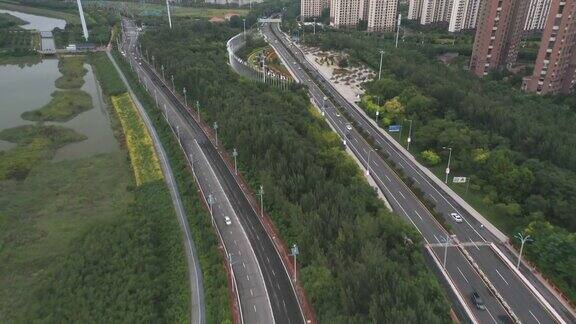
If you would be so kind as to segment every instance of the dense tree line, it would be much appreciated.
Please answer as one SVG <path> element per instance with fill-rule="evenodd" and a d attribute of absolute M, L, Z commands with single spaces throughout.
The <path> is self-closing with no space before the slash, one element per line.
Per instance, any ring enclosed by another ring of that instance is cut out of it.
<path fill-rule="evenodd" d="M 433 166 L 439 162 L 434 155 L 446 161 L 448 153 L 443 147 L 453 147 L 452 173 L 471 176 L 473 190 L 481 196 L 482 206 L 488 206 L 495 210 L 493 220 L 510 234 L 528 229 L 530 223 L 546 221 L 572 232 L 576 231 L 576 219 L 572 207 L 576 202 L 576 131 L 573 126 L 576 122 L 575 96 L 542 97 L 521 92 L 493 75 L 481 80 L 457 66 L 446 66 L 438 61 L 436 50 L 423 47 L 416 42 L 403 44 L 399 49 L 393 48 L 392 41 L 357 33 L 330 32 L 306 38 L 308 43 L 327 49 L 343 50 L 350 53 L 352 60 L 363 62 L 377 71 L 380 57 L 379 49 L 385 48 L 382 79 L 366 83 L 368 97 L 363 100 L 363 106 L 372 112 L 376 108 L 385 114 L 380 124 L 402 124 L 407 119 L 413 120 L 412 148 Z M 564 279 L 575 266 L 574 258 L 556 258 L 552 267 L 551 260 L 535 253 L 531 257 L 552 277 L 576 299 L 576 287 Z M 539 235 L 542 246 L 551 243 L 553 231 L 544 231 Z M 392 114 L 386 107 L 392 100 L 401 103 L 400 114 Z M 382 102 L 381 107 L 374 103 L 376 97 Z M 536 232 L 542 226 L 532 226 Z"/>
<path fill-rule="evenodd" d="M 243 79 L 234 74 L 227 65 L 225 42 L 240 30 L 201 21 L 189 22 L 182 20 L 171 30 L 161 27 L 143 35 L 142 45 L 174 78 L 178 88 L 187 87 L 189 103 L 198 98 L 203 119 L 211 123 L 217 121 L 219 125 L 219 136 L 225 149 L 238 148 L 240 169 L 255 189 L 262 183 L 265 189 L 265 205 L 286 243 L 297 242 L 301 248 L 301 279 L 321 322 L 331 323 L 390 322 L 409 322 L 434 323 L 449 322 L 447 302 L 436 280 L 425 266 L 419 236 L 412 227 L 388 211 L 364 179 L 359 169 L 343 150 L 337 136 L 331 132 L 325 123 L 311 113 L 306 92 L 298 87 L 285 92 Z"/>

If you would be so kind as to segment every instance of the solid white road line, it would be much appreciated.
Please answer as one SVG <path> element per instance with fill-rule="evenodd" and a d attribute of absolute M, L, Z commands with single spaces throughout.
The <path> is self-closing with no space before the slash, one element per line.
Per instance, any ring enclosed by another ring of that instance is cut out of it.
<path fill-rule="evenodd" d="M 536 322 L 540 324 L 541 323 L 535 315 L 533 314 L 531 310 L 529 310 L 529 312 L 531 315 L 536 321 Z"/>
<path fill-rule="evenodd" d="M 509 284 L 506 280 L 501 274 L 498 270 L 499 269 L 495 269 L 495 270 L 497 273 L 508 286 Z"/>
<path fill-rule="evenodd" d="M 406 199 L 406 197 L 401 193 L 403 192 L 398 191 L 398 193 L 403 197 L 401 198 Z"/>
<path fill-rule="evenodd" d="M 468 279 L 466 277 L 458 266 L 456 266 L 458 271 L 459 271 L 462 276 L 467 283 L 469 283 Z"/>
<path fill-rule="evenodd" d="M 423 220 L 423 219 L 419 213 L 417 212 L 419 211 L 414 210 L 416 211 L 414 211 L 417 216 L 422 220 Z"/>

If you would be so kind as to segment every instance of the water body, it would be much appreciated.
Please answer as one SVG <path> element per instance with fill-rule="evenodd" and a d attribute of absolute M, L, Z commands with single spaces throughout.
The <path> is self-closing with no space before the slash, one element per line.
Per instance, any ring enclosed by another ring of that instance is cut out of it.
<path fill-rule="evenodd" d="M 44 59 L 41 63 L 30 66 L 5 65 L 0 67 L 0 130 L 35 123 L 24 120 L 20 117 L 23 112 L 37 109 L 48 103 L 51 99 L 51 93 L 57 89 L 54 84 L 55 80 L 61 75 L 58 69 L 58 59 Z M 64 146 L 57 151 L 54 160 L 70 159 L 88 157 L 95 154 L 119 151 L 119 145 L 114 136 L 110 126 L 110 120 L 106 104 L 103 99 L 101 90 L 90 65 L 85 63 L 84 67 L 89 71 L 84 78 L 85 82 L 81 89 L 92 96 L 93 108 L 80 114 L 66 123 L 47 122 L 48 125 L 58 125 L 70 128 L 88 137 L 86 140 Z M 15 146 L 15 144 L 0 140 L 0 150 L 7 150 Z"/>
<path fill-rule="evenodd" d="M 20 27 L 30 30 L 47 31 L 51 31 L 55 28 L 65 29 L 66 24 L 65 20 L 47 17 L 18 12 L 16 11 L 6 10 L 0 9 L 0 13 L 7 13 L 28 22 L 29 23 Z"/>

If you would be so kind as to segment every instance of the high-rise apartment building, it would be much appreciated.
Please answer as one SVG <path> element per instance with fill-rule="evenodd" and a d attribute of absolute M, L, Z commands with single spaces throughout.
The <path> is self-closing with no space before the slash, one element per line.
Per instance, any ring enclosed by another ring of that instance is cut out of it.
<path fill-rule="evenodd" d="M 543 30 L 545 26 L 550 8 L 551 0 L 530 0 L 528 7 L 528 11 L 524 29 L 527 30 Z"/>
<path fill-rule="evenodd" d="M 397 0 L 369 0 L 368 21 L 368 32 L 394 31 L 397 20 L 397 8 L 398 4 Z"/>
<path fill-rule="evenodd" d="M 568 93 L 574 90 L 576 78 L 576 0 L 552 0 L 538 55 L 535 65 L 534 74 L 530 77 L 524 79 L 523 88 L 525 90 L 542 94 Z"/>
<path fill-rule="evenodd" d="M 320 17 L 323 9 L 328 7 L 329 5 L 329 1 L 327 0 L 301 0 L 301 14 L 300 14 L 302 19 L 316 17 Z"/>
<path fill-rule="evenodd" d="M 476 27 L 476 24 L 481 1 L 482 0 L 454 0 L 452 7 L 452 12 L 450 17 L 448 30 L 451 32 L 456 32 L 467 29 L 472 29 Z"/>
<path fill-rule="evenodd" d="M 524 24 L 526 18 L 527 0 L 484 0 L 481 6 L 470 65 L 471 71 L 479 76 L 486 75 L 489 71 L 505 67 L 510 68 L 516 61 L 518 50 L 522 37 Z"/>
<path fill-rule="evenodd" d="M 331 25 L 337 28 L 346 28 L 355 27 L 358 23 L 361 17 L 362 17 L 364 4 L 362 4 L 362 0 L 332 0 L 331 7 L 330 6 Z"/>
<path fill-rule="evenodd" d="M 422 12 L 422 10 L 423 0 L 409 0 L 409 5 L 407 19 L 412 20 L 416 20 L 420 19 Z"/>
<path fill-rule="evenodd" d="M 315 17 L 320 17 L 324 8 L 327 8 L 329 4 L 329 0 L 301 0 L 301 7 L 300 14 L 302 19 L 310 18 Z"/>
<path fill-rule="evenodd" d="M 436 22 L 449 22 L 452 12 L 452 6 L 455 0 L 422 0 L 420 15 L 420 24 L 424 25 L 429 24 Z"/>

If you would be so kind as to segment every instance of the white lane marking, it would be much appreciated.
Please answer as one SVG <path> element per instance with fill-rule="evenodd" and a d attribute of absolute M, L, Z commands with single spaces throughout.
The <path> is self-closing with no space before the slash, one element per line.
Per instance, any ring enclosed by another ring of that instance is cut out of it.
<path fill-rule="evenodd" d="M 468 279 L 467 279 L 461 270 L 458 266 L 456 266 L 458 271 L 459 271 L 462 276 L 467 283 L 469 283 Z"/>
<path fill-rule="evenodd" d="M 403 192 L 398 191 L 398 193 L 403 197 L 401 198 L 406 199 L 406 197 L 401 193 Z"/>
<path fill-rule="evenodd" d="M 243 268 L 246 269 L 246 265 L 244 261 L 241 263 L 243 264 Z"/>
<path fill-rule="evenodd" d="M 234 243 L 237 247 L 238 244 L 236 240 L 234 240 Z"/>
<path fill-rule="evenodd" d="M 276 276 L 275 273 L 274 269 L 273 271 L 272 269 L 272 273 L 275 277 Z"/>
<path fill-rule="evenodd" d="M 268 256 L 266 256 L 267 262 L 270 263 L 270 260 Z"/>
<path fill-rule="evenodd" d="M 495 269 L 495 270 L 497 273 L 508 286 L 509 284 L 506 280 L 501 274 L 498 270 L 499 269 Z"/>
<path fill-rule="evenodd" d="M 412 179 L 417 183 L 420 184 L 420 182 L 415 178 Z"/>
<path fill-rule="evenodd" d="M 428 195 L 436 202 L 438 202 L 438 200 L 432 195 Z"/>
<path fill-rule="evenodd" d="M 238 251 L 240 257 L 242 255 L 241 251 Z"/>
<path fill-rule="evenodd" d="M 535 315 L 533 314 L 531 310 L 529 310 L 529 312 L 531 315 L 536 321 L 536 322 L 540 324 L 541 323 Z"/>
<path fill-rule="evenodd" d="M 250 281 L 250 279 L 249 275 L 246 275 L 247 280 Z"/>
<path fill-rule="evenodd" d="M 253 295 L 253 289 L 250 289 L 250 293 L 252 297 Z"/>
<path fill-rule="evenodd" d="M 260 239 L 259 235 L 256 235 L 257 239 L 260 240 Z"/>
<path fill-rule="evenodd" d="M 477 250 L 480 250 L 476 243 L 477 242 L 475 242 L 469 237 L 468 237 L 470 241 L 475 247 Z"/>
<path fill-rule="evenodd" d="M 277 282 L 277 287 L 279 291 L 280 289 L 280 287 L 278 283 Z"/>
<path fill-rule="evenodd" d="M 492 319 L 495 324 L 499 324 L 498 323 L 492 314 L 486 306 L 486 309 L 488 313 Z"/>
<path fill-rule="evenodd" d="M 256 305 L 253 305 L 254 312 L 257 312 L 256 307 Z"/>
<path fill-rule="evenodd" d="M 423 219 L 419 213 L 417 212 L 419 211 L 414 210 L 416 211 L 414 211 L 417 216 L 422 220 L 423 220 Z"/>
<path fill-rule="evenodd" d="M 441 242 L 438 238 L 438 236 L 437 238 L 435 234 L 433 234 L 433 235 L 438 242 L 438 243 L 442 243 Z"/>

